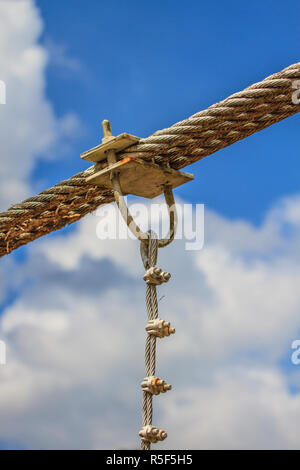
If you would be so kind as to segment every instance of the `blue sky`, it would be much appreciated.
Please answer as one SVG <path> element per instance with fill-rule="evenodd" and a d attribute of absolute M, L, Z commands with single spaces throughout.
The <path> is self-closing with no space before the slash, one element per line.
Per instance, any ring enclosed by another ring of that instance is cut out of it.
<path fill-rule="evenodd" d="M 256 1 L 246 5 L 236 1 L 220 2 L 138 1 L 2 0 L 0 4 L 0 78 L 7 84 L 7 104 L 0 107 L 0 204 L 3 209 L 88 167 L 79 154 L 101 142 L 101 120 L 109 118 L 115 135 L 125 131 L 143 137 L 185 118 L 299 60 L 299 1 Z M 205 245 L 199 253 L 185 250 L 184 240 L 178 240 L 159 254 L 159 265 L 173 274 L 170 282 L 159 290 L 160 310 L 176 328 L 176 334 L 159 346 L 158 373 L 174 388 L 155 402 L 155 422 L 168 431 L 168 440 L 157 448 L 299 448 L 300 396 L 300 369 L 290 363 L 291 343 L 300 336 L 300 267 L 299 115 L 294 116 L 186 168 L 195 174 L 195 181 L 175 190 L 177 201 L 205 203 Z M 145 305 L 142 265 L 136 240 L 99 240 L 96 235 L 98 219 L 96 214 L 20 249 L 0 261 L 0 339 L 7 344 L 7 364 L 0 368 L 0 448 L 114 448 L 122 441 L 122 448 L 135 448 L 140 421 L 140 383 L 143 373 Z M 109 211 L 110 225 L 114 225 L 113 213 Z M 186 431 L 180 437 L 176 431 L 180 427 Z"/>
<path fill-rule="evenodd" d="M 108 3 L 90 0 L 87 8 L 82 9 L 82 1 L 38 1 L 45 25 L 42 41 L 57 43 L 64 46 L 66 54 L 70 57 L 69 71 L 55 63 L 47 70 L 47 93 L 59 115 L 72 108 L 79 116 L 83 125 L 82 134 L 69 154 L 60 162 L 36 165 L 35 177 L 42 175 L 51 184 L 85 168 L 86 164 L 78 159 L 80 151 L 93 147 L 101 137 L 100 123 L 104 117 L 111 120 L 115 134 L 125 131 L 144 137 L 158 129 L 166 127 L 299 60 L 299 1 L 286 1 L 284 11 L 281 2 L 257 1 L 247 4 L 236 1 L 222 2 L 192 2 L 156 1 L 148 2 L 132 1 L 128 2 L 114 1 Z M 244 217 L 258 224 L 274 201 L 282 195 L 293 194 L 299 190 L 298 126 L 300 117 L 295 116 L 189 167 L 195 174 L 195 182 L 180 189 L 178 193 L 191 201 L 200 201 L 232 218 Z"/>

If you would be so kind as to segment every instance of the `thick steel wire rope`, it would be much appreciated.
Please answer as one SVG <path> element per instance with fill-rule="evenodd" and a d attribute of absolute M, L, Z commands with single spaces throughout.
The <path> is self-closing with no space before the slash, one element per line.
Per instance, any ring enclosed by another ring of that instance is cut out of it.
<path fill-rule="evenodd" d="M 300 80 L 300 63 L 296 63 L 239 92 L 216 104 L 168 128 L 160 130 L 146 138 L 140 139 L 139 143 L 118 154 L 119 159 L 130 154 L 148 160 L 155 159 L 156 163 L 167 164 L 176 169 L 182 168 L 273 124 L 300 111 L 300 104 L 294 103 L 292 97 L 295 92 L 295 82 Z M 114 200 L 113 191 L 86 183 L 85 178 L 105 164 L 98 164 L 29 198 L 0 214 L 0 257 L 21 246 L 46 234 L 61 228 L 80 219 L 100 206 Z"/>

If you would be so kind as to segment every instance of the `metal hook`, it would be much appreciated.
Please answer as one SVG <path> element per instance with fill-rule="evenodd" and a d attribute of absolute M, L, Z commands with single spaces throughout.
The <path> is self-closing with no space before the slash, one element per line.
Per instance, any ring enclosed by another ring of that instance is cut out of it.
<path fill-rule="evenodd" d="M 121 188 L 118 174 L 112 174 L 111 179 L 115 199 L 122 216 L 128 227 L 138 240 L 148 245 L 149 237 L 149 232 L 143 232 L 134 220 L 127 206 L 124 198 L 122 192 Z M 177 215 L 173 192 L 171 187 L 166 187 L 164 193 L 165 199 L 167 204 L 170 222 L 168 234 L 167 234 L 166 238 L 158 240 L 158 247 L 164 247 L 171 243 L 175 236 L 177 224 Z"/>
<path fill-rule="evenodd" d="M 123 218 L 129 228 L 136 238 L 145 244 L 148 244 L 149 238 L 149 233 L 144 233 L 135 222 L 126 204 L 120 183 L 119 173 L 115 172 L 111 172 L 110 178 L 116 202 Z M 164 192 L 165 199 L 168 209 L 170 223 L 167 237 L 158 241 L 158 247 L 164 247 L 171 243 L 175 236 L 177 224 L 177 213 L 172 188 L 171 186 L 166 186 Z M 102 124 L 104 139 L 102 140 L 106 141 L 112 138 L 112 133 L 109 121 L 104 120 Z M 111 165 L 117 162 L 115 151 L 111 149 L 112 150 L 107 151 L 107 160 L 110 166 Z"/>

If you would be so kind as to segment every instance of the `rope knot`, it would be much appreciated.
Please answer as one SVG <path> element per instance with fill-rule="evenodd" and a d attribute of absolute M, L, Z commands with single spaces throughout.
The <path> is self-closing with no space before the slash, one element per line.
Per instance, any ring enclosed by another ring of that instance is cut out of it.
<path fill-rule="evenodd" d="M 161 269 L 153 266 L 146 270 L 146 271 L 143 277 L 144 281 L 149 285 L 160 285 L 165 282 L 168 282 L 172 275 L 168 272 L 166 272 Z"/>

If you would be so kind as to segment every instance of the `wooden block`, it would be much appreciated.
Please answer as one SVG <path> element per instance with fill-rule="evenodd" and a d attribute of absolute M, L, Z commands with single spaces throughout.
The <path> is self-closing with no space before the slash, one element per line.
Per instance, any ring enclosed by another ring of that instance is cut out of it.
<path fill-rule="evenodd" d="M 156 164 L 145 161 L 136 157 L 127 157 L 104 169 L 97 171 L 85 179 L 88 183 L 97 185 L 112 189 L 110 178 L 111 171 L 119 173 L 120 177 L 120 184 L 124 195 L 130 194 L 151 199 L 163 193 L 166 186 L 169 185 L 174 188 L 179 186 L 194 179 L 193 174 L 178 171 L 170 168 L 162 167 Z"/>
<path fill-rule="evenodd" d="M 119 152 L 132 145 L 138 142 L 139 138 L 135 136 L 125 133 L 123 133 L 118 136 L 109 138 L 109 140 L 81 154 L 81 158 L 95 163 L 99 162 L 106 159 L 106 154 L 104 153 L 110 150 L 114 150 L 115 152 Z"/>

